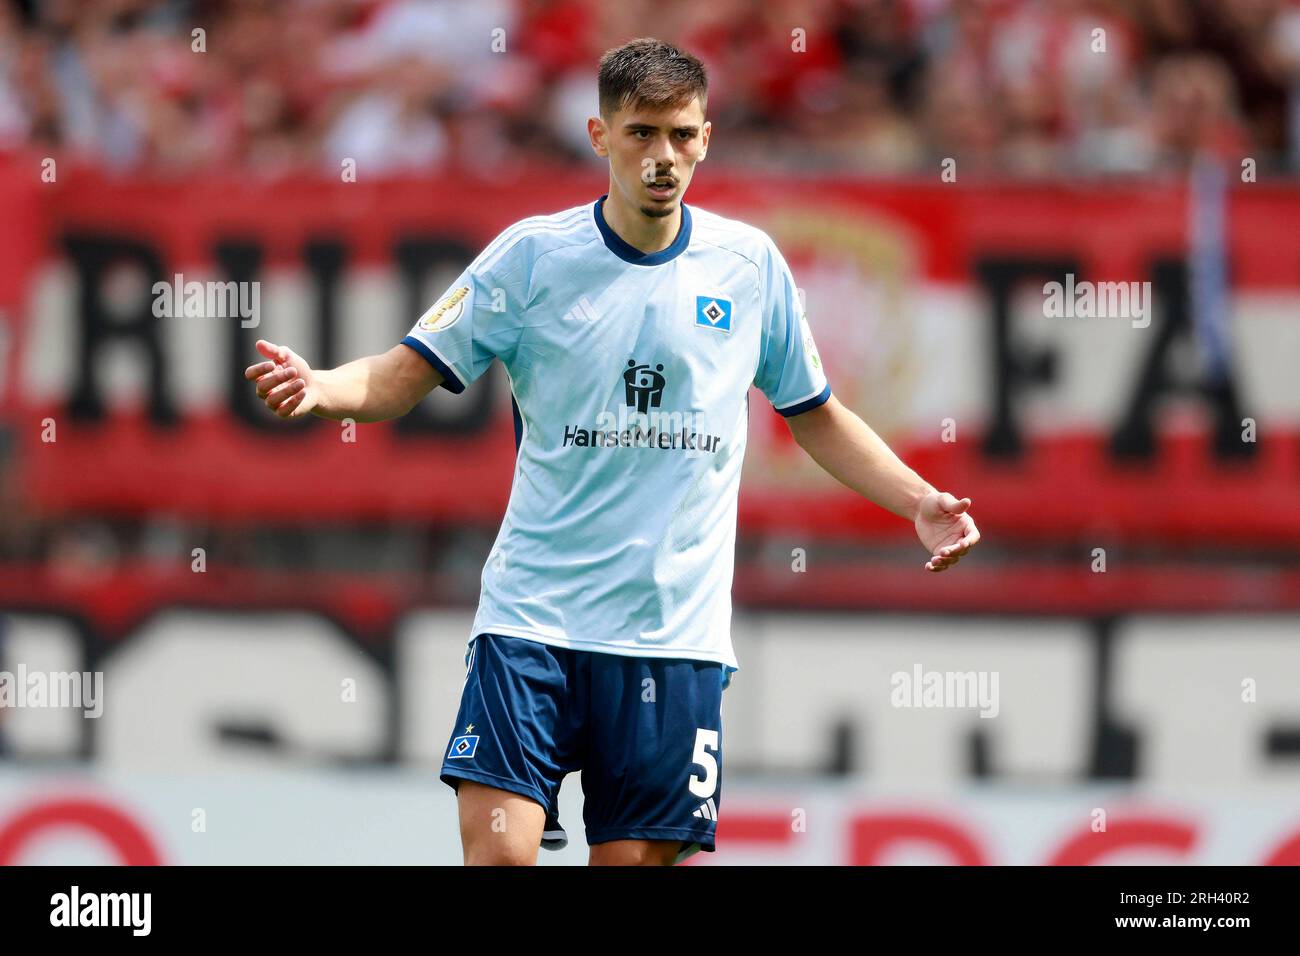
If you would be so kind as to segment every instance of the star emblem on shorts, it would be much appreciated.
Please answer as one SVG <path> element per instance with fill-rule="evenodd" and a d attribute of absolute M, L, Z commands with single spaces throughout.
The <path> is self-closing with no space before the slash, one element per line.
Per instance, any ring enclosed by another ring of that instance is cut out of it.
<path fill-rule="evenodd" d="M 467 734 L 472 733 L 473 729 L 474 729 L 474 725 L 472 723 L 467 725 L 465 732 Z"/>

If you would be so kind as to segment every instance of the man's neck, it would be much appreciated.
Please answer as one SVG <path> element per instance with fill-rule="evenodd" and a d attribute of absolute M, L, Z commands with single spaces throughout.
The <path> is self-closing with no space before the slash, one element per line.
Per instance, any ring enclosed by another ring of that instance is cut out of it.
<path fill-rule="evenodd" d="M 646 254 L 659 252 L 669 247 L 677 237 L 681 226 L 681 203 L 677 204 L 670 215 L 660 218 L 647 217 L 638 209 L 628 206 L 612 184 L 607 197 L 601 209 L 606 222 L 616 235 L 628 244 Z"/>

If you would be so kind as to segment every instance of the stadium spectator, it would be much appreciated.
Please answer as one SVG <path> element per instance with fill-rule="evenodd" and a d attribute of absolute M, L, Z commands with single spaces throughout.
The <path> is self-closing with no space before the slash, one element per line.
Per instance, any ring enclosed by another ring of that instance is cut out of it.
<path fill-rule="evenodd" d="M 0 10 L 0 150 L 32 149 L 124 170 L 167 172 L 237 168 L 272 176 L 299 170 L 336 170 L 345 157 L 378 174 L 452 167 L 480 176 L 517 177 L 539 163 L 589 159 L 582 120 L 591 113 L 590 76 L 599 53 L 653 22 L 657 32 L 697 51 L 711 71 L 718 161 L 756 168 L 889 174 L 931 172 L 941 157 L 958 157 L 963 170 L 1008 175 L 1138 173 L 1182 164 L 1194 148 L 1247 151 L 1266 169 L 1294 166 L 1300 153 L 1300 2 L 1290 0 L 764 0 L 598 2 L 594 0 L 188 0 L 5 1 Z"/>

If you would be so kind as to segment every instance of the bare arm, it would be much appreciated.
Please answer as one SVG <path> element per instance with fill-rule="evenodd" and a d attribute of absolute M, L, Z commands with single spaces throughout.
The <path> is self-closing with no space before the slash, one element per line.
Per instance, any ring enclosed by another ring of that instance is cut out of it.
<path fill-rule="evenodd" d="M 920 501 L 934 489 L 914 471 L 902 462 L 881 438 L 860 418 L 832 395 L 828 401 L 814 409 L 785 420 L 795 440 L 823 469 L 852 490 L 901 517 L 911 520 L 915 518 Z"/>
<path fill-rule="evenodd" d="M 299 418 L 309 413 L 335 420 L 349 418 L 358 422 L 372 422 L 402 417 L 443 380 L 442 375 L 412 349 L 400 344 L 382 354 L 362 358 L 328 370 L 314 370 L 298 355 L 286 347 L 259 340 L 256 347 L 269 360 L 249 367 L 244 375 L 256 384 L 257 393 L 276 414 L 285 419 Z"/>
<path fill-rule="evenodd" d="M 819 407 L 785 420 L 797 443 L 828 473 L 857 493 L 914 524 L 921 541 L 933 554 L 925 569 L 939 572 L 952 565 L 979 540 L 979 532 L 967 511 L 971 502 L 935 489 L 906 465 L 865 422 L 833 396 Z"/>

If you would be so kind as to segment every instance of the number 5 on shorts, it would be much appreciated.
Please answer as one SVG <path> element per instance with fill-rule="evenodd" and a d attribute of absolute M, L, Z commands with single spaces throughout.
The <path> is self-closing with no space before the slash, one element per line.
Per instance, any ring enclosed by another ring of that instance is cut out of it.
<path fill-rule="evenodd" d="M 703 778 L 694 773 L 690 775 L 689 788 L 690 792 L 703 799 L 714 795 L 717 785 L 718 767 L 716 758 L 708 750 L 717 751 L 719 747 L 719 732 L 698 727 L 694 748 L 692 763 L 704 769 Z"/>

